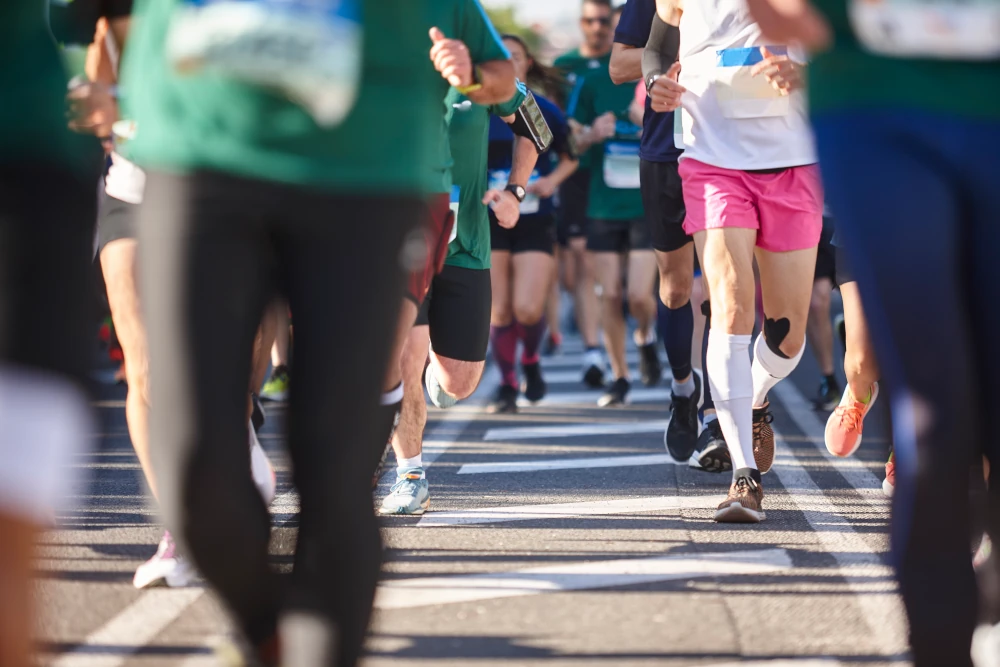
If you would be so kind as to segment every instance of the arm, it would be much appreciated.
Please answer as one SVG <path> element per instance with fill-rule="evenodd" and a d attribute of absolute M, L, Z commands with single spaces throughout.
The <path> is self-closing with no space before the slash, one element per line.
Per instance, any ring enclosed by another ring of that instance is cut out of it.
<path fill-rule="evenodd" d="M 615 42 L 612 46 L 609 70 L 612 81 L 616 84 L 621 84 L 641 78 L 643 73 L 642 66 L 644 49 L 621 43 Z"/>
<path fill-rule="evenodd" d="M 528 192 L 536 195 L 542 198 L 547 198 L 551 197 L 563 182 L 576 171 L 579 165 L 579 161 L 568 154 L 561 154 L 559 162 L 553 171 L 546 176 L 541 177 L 527 188 Z"/>
<path fill-rule="evenodd" d="M 656 0 L 657 11 L 658 17 L 665 23 L 677 27 L 679 26 L 680 17 L 683 11 L 683 0 Z"/>
<path fill-rule="evenodd" d="M 516 92 L 516 86 L 513 65 L 509 60 L 493 60 L 478 65 L 479 79 L 482 88 L 466 93 L 466 97 L 476 104 L 487 106 L 503 102 L 514 96 Z"/>
<path fill-rule="evenodd" d="M 516 86 L 513 65 L 508 59 L 492 59 L 473 65 L 473 58 L 469 47 L 460 40 L 446 37 L 440 29 L 434 27 L 428 32 L 433 45 L 430 51 L 430 58 L 440 75 L 473 102 L 487 106 L 508 100 L 516 94 Z"/>
<path fill-rule="evenodd" d="M 666 72 L 673 63 L 678 59 L 680 36 L 679 30 L 675 27 L 667 25 L 658 16 L 654 16 L 648 41 L 643 52 L 641 67 L 643 80 L 648 83 L 650 76 L 661 75 Z"/>
<path fill-rule="evenodd" d="M 512 165 L 508 185 L 519 185 L 524 187 L 528 181 L 537 161 L 538 154 L 533 141 L 524 137 L 515 136 L 512 155 Z M 520 214 L 520 203 L 513 193 L 508 190 L 498 190 L 494 189 L 488 191 L 481 202 L 491 207 L 501 227 L 508 229 L 513 228 L 517 224 Z M 515 119 L 511 116 L 503 119 L 509 123 Z"/>
<path fill-rule="evenodd" d="M 119 51 L 123 51 L 126 42 L 130 26 L 130 16 L 114 18 L 109 20 L 109 26 L 111 34 L 114 39 Z"/>

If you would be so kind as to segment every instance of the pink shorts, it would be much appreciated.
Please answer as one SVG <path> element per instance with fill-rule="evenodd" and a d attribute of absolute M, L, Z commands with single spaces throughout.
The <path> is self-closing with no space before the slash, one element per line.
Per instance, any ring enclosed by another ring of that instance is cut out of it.
<path fill-rule="evenodd" d="M 782 252 L 805 249 L 817 246 L 822 231 L 823 195 L 818 166 L 814 165 L 795 167 L 773 174 L 762 174 L 715 167 L 689 158 L 680 160 L 679 171 L 682 181 L 686 215 L 682 228 L 690 235 L 708 229 L 732 227 L 758 230 L 756 245 L 764 250 Z"/>

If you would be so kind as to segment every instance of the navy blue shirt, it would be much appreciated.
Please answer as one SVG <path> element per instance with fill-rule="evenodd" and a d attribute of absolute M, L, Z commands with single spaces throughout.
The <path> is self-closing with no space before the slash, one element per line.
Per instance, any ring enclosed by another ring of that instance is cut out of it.
<path fill-rule="evenodd" d="M 641 140 L 640 157 L 649 162 L 674 162 L 683 151 L 674 147 L 674 113 L 657 113 L 651 110 L 651 102 L 647 95 L 643 120 L 643 132 Z M 621 15 L 614 39 L 615 42 L 638 48 L 644 48 L 649 38 L 653 19 L 656 13 L 656 0 L 628 0 Z"/>
<path fill-rule="evenodd" d="M 560 154 L 571 154 L 568 141 L 569 131 L 566 118 L 558 106 L 543 96 L 533 92 L 536 101 L 553 134 L 553 141 L 547 150 L 539 156 L 529 183 L 539 177 L 549 175 L 555 168 L 558 163 Z M 488 157 L 489 187 L 502 189 L 506 186 L 512 165 L 512 150 L 515 136 L 507 123 L 495 115 L 491 115 L 489 131 L 489 148 Z M 528 195 L 521 206 L 522 217 L 533 215 L 553 215 L 555 207 L 554 197 L 539 200 L 535 195 Z"/>

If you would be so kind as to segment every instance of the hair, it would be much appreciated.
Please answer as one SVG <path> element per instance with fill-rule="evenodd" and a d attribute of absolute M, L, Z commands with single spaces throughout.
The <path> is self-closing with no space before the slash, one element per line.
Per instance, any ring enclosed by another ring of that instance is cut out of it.
<path fill-rule="evenodd" d="M 560 70 L 554 67 L 544 65 L 533 54 L 524 40 L 520 36 L 510 33 L 501 35 L 501 39 L 514 41 L 520 45 L 527 57 L 532 63 L 527 73 L 527 79 L 524 83 L 530 88 L 537 90 L 562 108 L 565 102 L 564 98 L 567 82 Z"/>

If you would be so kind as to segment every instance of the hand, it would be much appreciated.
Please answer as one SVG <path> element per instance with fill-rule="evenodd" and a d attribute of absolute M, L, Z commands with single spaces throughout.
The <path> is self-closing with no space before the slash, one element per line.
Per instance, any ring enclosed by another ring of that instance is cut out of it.
<path fill-rule="evenodd" d="M 69 127 L 76 132 L 91 134 L 101 138 L 110 137 L 112 125 L 118 120 L 118 106 L 109 86 L 100 82 L 87 82 L 71 88 L 67 94 Z"/>
<path fill-rule="evenodd" d="M 802 74 L 802 66 L 794 62 L 786 55 L 774 55 L 765 47 L 760 47 L 764 59 L 750 69 L 753 76 L 763 75 L 770 84 L 782 95 L 786 95 L 805 86 Z"/>
<path fill-rule="evenodd" d="M 462 88 L 472 85 L 473 81 L 473 66 L 468 48 L 461 40 L 447 38 L 437 27 L 432 27 L 429 32 L 433 45 L 430 51 L 430 57 L 436 69 L 453 87 Z"/>
<path fill-rule="evenodd" d="M 681 67 L 679 62 L 674 62 L 667 72 L 657 78 L 651 87 L 650 93 L 651 107 L 653 111 L 661 113 L 672 112 L 680 107 L 682 95 L 687 90 L 677 82 Z"/>
<path fill-rule="evenodd" d="M 591 143 L 596 143 L 614 137 L 616 133 L 617 118 L 613 112 L 607 112 L 599 117 L 593 122 L 591 129 L 591 136 L 594 141 Z"/>
<path fill-rule="evenodd" d="M 556 190 L 556 186 L 553 180 L 548 176 L 538 178 L 534 183 L 529 183 L 526 188 L 526 192 L 537 196 L 540 198 L 545 199 L 552 197 Z"/>
<path fill-rule="evenodd" d="M 812 53 L 820 52 L 828 48 L 832 40 L 830 27 L 827 22 L 813 7 L 808 0 L 748 0 L 748 8 L 768 40 L 781 44 L 799 43 Z"/>
<path fill-rule="evenodd" d="M 514 194 L 506 190 L 501 190 L 491 189 L 486 194 L 482 201 L 483 205 L 489 205 L 497 219 L 501 227 L 508 229 L 515 227 L 519 219 L 520 213 L 520 203 L 514 195 Z"/>

